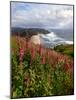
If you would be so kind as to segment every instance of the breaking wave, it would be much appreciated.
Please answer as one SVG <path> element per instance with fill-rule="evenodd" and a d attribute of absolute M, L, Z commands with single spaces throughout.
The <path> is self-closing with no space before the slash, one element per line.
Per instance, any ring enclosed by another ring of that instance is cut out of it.
<path fill-rule="evenodd" d="M 43 40 L 43 43 L 41 43 L 47 47 L 53 47 L 57 45 L 64 44 L 73 44 L 73 41 L 70 41 L 60 37 L 53 32 L 46 34 L 40 34 L 40 38 Z"/>

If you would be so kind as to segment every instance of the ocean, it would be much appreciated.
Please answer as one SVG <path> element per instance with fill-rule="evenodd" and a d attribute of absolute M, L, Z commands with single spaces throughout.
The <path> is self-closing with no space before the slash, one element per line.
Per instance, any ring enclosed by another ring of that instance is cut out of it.
<path fill-rule="evenodd" d="M 40 37 L 42 41 L 42 43 L 45 47 L 52 48 L 57 45 L 64 44 L 73 44 L 73 30 L 68 29 L 70 30 L 62 29 L 49 29 L 50 33 L 46 34 L 40 34 Z"/>

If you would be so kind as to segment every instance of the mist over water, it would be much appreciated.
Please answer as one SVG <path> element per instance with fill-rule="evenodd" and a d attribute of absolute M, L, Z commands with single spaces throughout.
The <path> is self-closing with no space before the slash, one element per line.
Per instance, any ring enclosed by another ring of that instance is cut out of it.
<path fill-rule="evenodd" d="M 54 32 L 56 35 L 69 41 L 73 41 L 73 29 L 48 29 L 50 32 Z"/>
<path fill-rule="evenodd" d="M 51 32 L 47 34 L 40 34 L 40 36 L 43 41 L 43 43 L 42 44 L 46 47 L 53 47 L 57 45 L 64 44 L 73 44 L 73 31 L 71 30 L 63 30 L 59 29 L 61 30 L 55 29 L 56 30 L 53 29 L 49 31 Z"/>

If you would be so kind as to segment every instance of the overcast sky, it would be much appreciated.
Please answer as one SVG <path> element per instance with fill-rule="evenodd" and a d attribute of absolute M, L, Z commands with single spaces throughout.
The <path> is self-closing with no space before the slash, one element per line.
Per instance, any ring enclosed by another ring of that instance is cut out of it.
<path fill-rule="evenodd" d="M 44 4 L 28 3 L 12 2 L 11 3 L 11 26 L 13 27 L 17 27 L 32 28 L 57 28 L 61 29 L 59 28 L 63 29 L 65 28 L 72 29 L 73 27 L 73 6 L 63 5 L 58 5 Z"/>

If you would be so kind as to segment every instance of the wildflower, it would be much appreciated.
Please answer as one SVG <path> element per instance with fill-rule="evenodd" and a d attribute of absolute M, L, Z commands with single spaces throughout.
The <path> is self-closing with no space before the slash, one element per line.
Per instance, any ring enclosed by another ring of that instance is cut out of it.
<path fill-rule="evenodd" d="M 32 63 L 33 58 L 34 60 L 35 54 L 35 50 L 32 46 L 31 51 L 31 59 L 30 63 Z"/>
<path fill-rule="evenodd" d="M 26 49 L 28 49 L 28 42 L 26 40 Z"/>
<path fill-rule="evenodd" d="M 24 61 L 23 60 L 24 53 L 24 49 L 22 48 L 20 48 L 20 62 Z"/>
<path fill-rule="evenodd" d="M 42 56 L 43 49 L 40 44 L 39 50 L 39 54 Z"/>
<path fill-rule="evenodd" d="M 31 56 L 33 59 L 35 55 L 35 51 L 33 47 L 31 49 Z"/>
<path fill-rule="evenodd" d="M 43 56 L 42 59 L 42 64 L 43 64 L 47 63 L 45 61 L 45 56 Z"/>
<path fill-rule="evenodd" d="M 47 51 L 47 55 L 46 55 L 49 59 L 50 55 L 50 51 Z"/>

